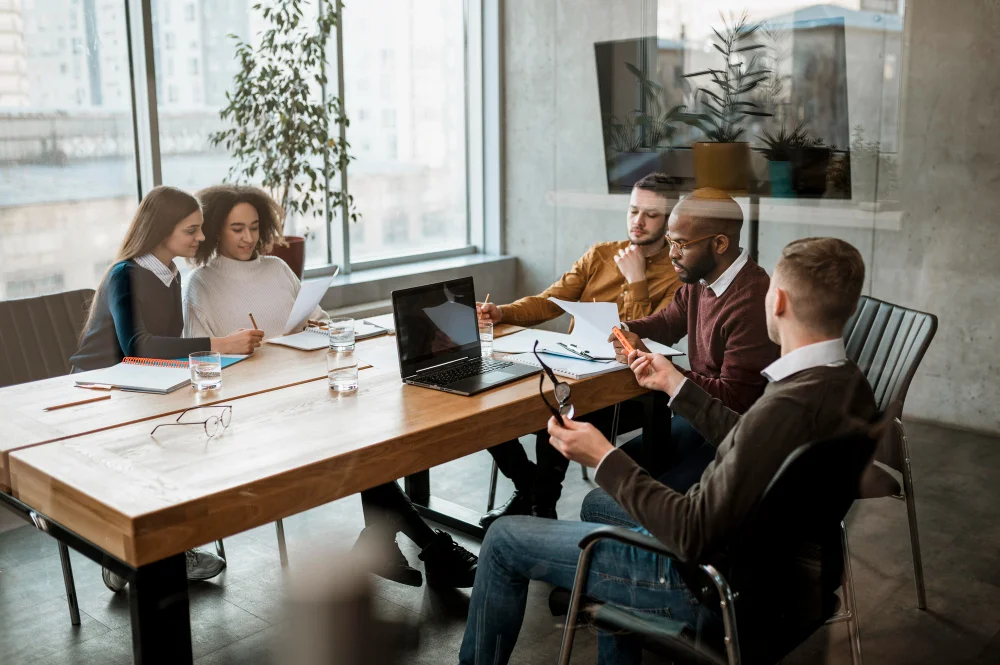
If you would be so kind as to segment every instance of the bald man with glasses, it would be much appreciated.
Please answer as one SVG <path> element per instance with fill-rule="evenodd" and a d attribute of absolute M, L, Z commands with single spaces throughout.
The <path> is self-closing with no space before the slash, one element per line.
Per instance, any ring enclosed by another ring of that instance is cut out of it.
<path fill-rule="evenodd" d="M 727 193 L 710 188 L 701 188 L 678 203 L 668 221 L 668 244 L 672 265 L 683 284 L 668 307 L 649 316 L 622 324 L 624 335 L 636 349 L 646 350 L 640 338 L 648 338 L 671 346 L 687 335 L 689 370 L 681 370 L 687 379 L 737 413 L 744 413 L 762 393 L 767 382 L 760 372 L 779 356 L 779 349 L 768 337 L 763 304 L 770 282 L 767 273 L 738 245 L 743 219 L 742 209 Z M 644 450 L 639 436 L 623 445 L 623 450 L 648 470 L 651 475 L 678 492 L 685 492 L 702 474 L 715 452 L 684 418 L 674 415 L 671 424 L 671 443 Z M 585 502 L 581 519 L 605 521 L 616 516 L 588 513 L 607 505 L 603 502 Z M 620 362 L 627 362 L 627 355 L 619 342 L 612 337 Z"/>

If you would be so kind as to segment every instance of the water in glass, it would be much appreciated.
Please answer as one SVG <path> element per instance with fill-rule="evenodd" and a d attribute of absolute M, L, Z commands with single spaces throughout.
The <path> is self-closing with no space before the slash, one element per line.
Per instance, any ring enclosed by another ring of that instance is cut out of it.
<path fill-rule="evenodd" d="M 481 321 L 479 323 L 479 332 L 481 347 L 481 353 L 482 357 L 492 357 L 493 351 L 493 323 L 490 321 Z"/>
<path fill-rule="evenodd" d="M 355 323 L 353 318 L 332 318 L 329 325 L 329 346 L 331 350 L 339 351 L 352 350 L 355 348 Z"/>
<path fill-rule="evenodd" d="M 338 351 L 331 349 L 327 355 L 328 383 L 331 390 L 342 393 L 355 391 L 358 387 L 358 362 L 353 350 Z"/>
<path fill-rule="evenodd" d="M 191 382 L 196 391 L 216 390 L 222 386 L 222 376 L 221 355 L 216 352 L 198 352 L 189 355 L 189 365 L 191 373 Z"/>

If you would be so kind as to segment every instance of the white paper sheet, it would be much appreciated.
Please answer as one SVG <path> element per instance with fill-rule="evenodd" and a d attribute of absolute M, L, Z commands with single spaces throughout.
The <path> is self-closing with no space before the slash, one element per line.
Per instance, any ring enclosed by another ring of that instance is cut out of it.
<path fill-rule="evenodd" d="M 300 290 L 284 327 L 283 336 L 294 332 L 304 324 L 309 316 L 319 304 L 330 285 L 339 272 L 339 267 L 330 278 L 324 278 L 302 282 Z"/>
<path fill-rule="evenodd" d="M 621 326 L 616 303 L 606 302 L 571 302 L 553 298 L 549 299 L 574 317 L 574 327 L 570 336 L 576 344 L 585 348 L 595 357 L 614 357 L 614 346 L 607 340 L 611 333 L 612 328 Z"/>

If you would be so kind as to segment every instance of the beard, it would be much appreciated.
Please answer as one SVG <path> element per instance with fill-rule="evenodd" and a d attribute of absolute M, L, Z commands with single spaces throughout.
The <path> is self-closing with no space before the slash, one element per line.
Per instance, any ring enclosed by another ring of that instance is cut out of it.
<path fill-rule="evenodd" d="M 648 239 L 640 241 L 630 240 L 631 244 L 635 246 L 647 246 L 652 245 L 664 240 L 665 236 L 661 235 L 650 235 Z"/>
<path fill-rule="evenodd" d="M 674 265 L 680 266 L 685 272 L 677 274 L 682 282 L 690 284 L 698 282 L 713 271 L 717 266 L 717 259 L 715 255 L 707 252 L 698 262 L 690 266 L 682 264 L 674 261 Z"/>

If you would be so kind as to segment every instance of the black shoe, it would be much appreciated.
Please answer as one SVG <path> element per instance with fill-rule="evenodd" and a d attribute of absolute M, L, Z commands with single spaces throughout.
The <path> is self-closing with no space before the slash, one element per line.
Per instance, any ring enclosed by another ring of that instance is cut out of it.
<path fill-rule="evenodd" d="M 379 577 L 405 585 L 417 587 L 421 586 L 423 581 L 421 571 L 410 566 L 395 540 L 393 533 L 389 542 L 384 541 L 384 532 L 372 527 L 366 527 L 359 536 L 353 549 L 364 548 L 368 552 L 381 552 L 385 559 L 383 565 L 374 566 L 371 572 Z"/>
<path fill-rule="evenodd" d="M 492 523 L 501 517 L 512 515 L 532 515 L 532 501 L 530 496 L 515 489 L 514 492 L 507 502 L 483 515 L 479 523 L 484 529 L 488 529 Z"/>
<path fill-rule="evenodd" d="M 450 535 L 438 530 L 432 542 L 419 553 L 418 557 L 425 563 L 428 585 L 444 587 L 465 588 L 472 587 L 474 583 L 478 559 L 474 554 L 457 544 Z"/>
<path fill-rule="evenodd" d="M 537 517 L 552 519 L 558 519 L 555 508 L 535 505 L 533 508 L 531 514 Z"/>

